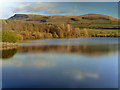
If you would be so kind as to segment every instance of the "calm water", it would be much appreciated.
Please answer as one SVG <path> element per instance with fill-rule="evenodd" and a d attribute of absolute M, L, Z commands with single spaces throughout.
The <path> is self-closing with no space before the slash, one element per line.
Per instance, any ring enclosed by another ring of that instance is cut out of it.
<path fill-rule="evenodd" d="M 2 71 L 3 78 L 2 83 L 3 88 L 117 88 L 118 86 L 118 39 L 116 38 L 80 38 L 76 39 L 72 38 L 74 39 L 50 39 L 42 40 L 26 41 L 22 43 L 19 43 L 19 45 L 17 49 L 5 50 L 3 50 L 3 62 L 2 60 L 3 66 L 2 65 L 3 73 Z"/>

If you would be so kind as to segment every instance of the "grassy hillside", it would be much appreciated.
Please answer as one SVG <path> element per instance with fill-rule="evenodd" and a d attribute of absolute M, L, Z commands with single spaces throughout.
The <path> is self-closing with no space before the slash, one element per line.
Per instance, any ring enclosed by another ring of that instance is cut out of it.
<path fill-rule="evenodd" d="M 90 14 L 79 16 L 46 16 L 42 15 L 28 14 L 15 14 L 14 16 L 9 18 L 9 20 L 21 20 L 33 22 L 43 23 L 52 24 L 59 25 L 61 26 L 69 24 L 73 26 L 71 27 L 88 28 L 102 29 L 105 28 L 118 28 L 118 21 L 117 19 L 110 16 L 103 15 L 97 14 Z"/>

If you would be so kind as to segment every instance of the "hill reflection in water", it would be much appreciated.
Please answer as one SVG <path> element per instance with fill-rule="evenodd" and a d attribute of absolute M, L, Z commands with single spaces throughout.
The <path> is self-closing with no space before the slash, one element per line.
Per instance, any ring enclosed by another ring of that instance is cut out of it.
<path fill-rule="evenodd" d="M 81 55 L 93 57 L 98 57 L 103 56 L 110 55 L 118 51 L 117 49 L 117 45 L 115 44 L 108 44 L 110 45 L 106 44 L 105 45 L 103 44 L 99 45 L 101 44 L 97 45 L 48 45 L 32 46 L 21 46 L 16 49 L 3 50 L 2 53 L 2 57 L 3 59 L 7 59 L 11 58 L 17 53 L 25 53 L 29 54 L 42 53 L 51 53 L 55 54 L 53 53 L 58 54 L 70 54 Z"/>
<path fill-rule="evenodd" d="M 19 54 L 20 53 L 26 53 L 30 54 L 41 53 L 53 53 L 58 54 L 56 53 L 61 54 L 75 54 L 79 55 L 90 56 L 94 57 L 107 55 L 117 52 L 117 45 L 115 44 L 111 44 L 109 45 L 105 44 L 107 45 L 102 44 L 104 45 L 100 44 L 102 45 L 48 45 L 32 46 L 28 46 L 18 47 Z"/>

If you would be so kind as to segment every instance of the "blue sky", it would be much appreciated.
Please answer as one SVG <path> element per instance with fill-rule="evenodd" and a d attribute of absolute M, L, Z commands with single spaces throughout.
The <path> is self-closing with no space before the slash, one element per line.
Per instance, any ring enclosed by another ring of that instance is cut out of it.
<path fill-rule="evenodd" d="M 62 15 L 73 16 L 77 16 L 87 14 L 102 14 L 115 17 L 116 19 L 118 16 L 118 3 L 116 2 L 10 2 L 6 4 L 4 4 L 0 7 L 2 7 L 2 16 L 0 18 L 5 19 L 6 19 L 14 15 L 15 14 L 31 14 L 48 15 Z"/>

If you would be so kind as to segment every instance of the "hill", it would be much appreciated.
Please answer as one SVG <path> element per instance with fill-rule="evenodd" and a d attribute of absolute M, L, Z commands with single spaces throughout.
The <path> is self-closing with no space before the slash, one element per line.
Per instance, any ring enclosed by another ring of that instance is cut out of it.
<path fill-rule="evenodd" d="M 104 28 L 118 28 L 118 21 L 117 19 L 110 16 L 103 15 L 99 14 L 90 14 L 78 16 L 47 16 L 43 15 L 27 14 L 15 14 L 15 15 L 9 18 L 8 20 L 20 20 L 33 22 L 44 23 L 51 24 L 60 25 L 64 25 L 62 24 L 66 25 L 68 24 L 72 25 L 72 27 L 87 28 L 101 28 L 99 29 Z"/>
<path fill-rule="evenodd" d="M 60 21 L 60 19 L 64 21 L 79 21 L 83 19 L 83 20 L 87 19 L 85 20 L 111 20 L 112 21 L 117 20 L 117 19 L 110 16 L 103 15 L 99 14 L 89 14 L 78 16 L 47 16 L 43 15 L 29 14 L 16 14 L 8 19 L 13 20 L 18 20 L 33 21 L 42 21 L 40 20 L 44 19 L 49 22 L 50 21 L 55 20 L 56 21 Z"/>

